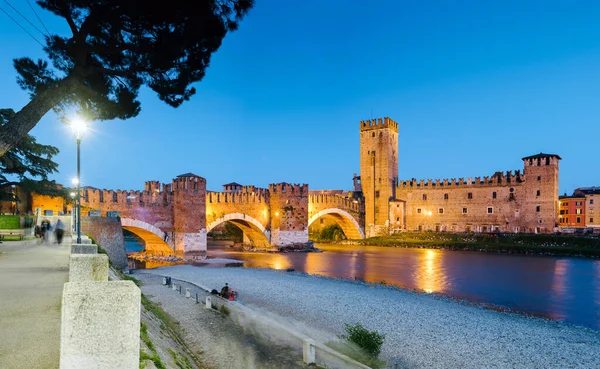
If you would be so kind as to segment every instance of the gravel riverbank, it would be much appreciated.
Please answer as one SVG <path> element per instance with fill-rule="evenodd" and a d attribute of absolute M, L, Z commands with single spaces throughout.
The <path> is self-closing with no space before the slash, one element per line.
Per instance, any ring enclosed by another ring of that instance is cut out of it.
<path fill-rule="evenodd" d="M 359 322 L 369 329 L 384 333 L 386 337 L 381 357 L 388 362 L 388 367 L 434 368 L 589 368 L 600 367 L 600 332 L 548 320 L 494 311 L 450 301 L 442 297 L 420 294 L 388 287 L 308 275 L 301 273 L 259 269 L 198 267 L 180 265 L 171 267 L 136 271 L 136 274 L 151 274 L 166 275 L 219 290 L 226 281 L 239 293 L 239 302 L 260 310 L 266 315 L 290 325 L 322 342 L 326 342 L 343 332 L 343 324 Z"/>

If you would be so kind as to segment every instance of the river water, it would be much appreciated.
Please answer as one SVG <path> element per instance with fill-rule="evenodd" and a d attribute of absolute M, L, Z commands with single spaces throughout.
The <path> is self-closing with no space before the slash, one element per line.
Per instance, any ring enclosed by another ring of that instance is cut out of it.
<path fill-rule="evenodd" d="M 458 298 L 478 302 L 493 304 L 498 306 L 600 330 L 600 260 L 581 258 L 519 255 L 425 249 L 315 244 L 324 253 L 261 253 L 232 251 L 228 246 L 208 246 L 208 256 L 242 260 L 245 267 L 252 268 L 290 269 L 313 274 L 378 283 L 382 282 L 409 289 L 415 289 L 429 293 L 442 293 Z"/>

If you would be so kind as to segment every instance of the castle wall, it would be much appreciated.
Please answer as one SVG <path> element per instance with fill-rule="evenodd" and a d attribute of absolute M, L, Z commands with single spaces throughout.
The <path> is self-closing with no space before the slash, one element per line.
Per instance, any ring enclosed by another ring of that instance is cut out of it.
<path fill-rule="evenodd" d="M 498 173 L 490 177 L 465 178 L 446 180 L 420 180 L 400 181 L 396 191 L 397 198 L 405 201 L 406 218 L 405 229 L 410 230 L 421 230 L 467 232 L 471 231 L 480 232 L 498 231 L 503 232 L 552 232 L 557 223 L 558 159 L 552 159 L 548 165 L 541 165 L 525 163 L 524 175 L 517 172 Z M 390 216 L 394 220 L 401 218 L 399 214 Z"/>
<path fill-rule="evenodd" d="M 267 189 L 250 186 L 243 186 L 241 190 L 237 192 L 206 192 L 206 217 L 207 225 L 227 214 L 236 213 L 246 214 L 257 220 L 267 228 L 270 226 L 270 216 L 269 193 Z"/>
<path fill-rule="evenodd" d="M 108 212 L 118 211 L 121 217 L 140 220 L 150 224 L 171 235 L 174 230 L 173 221 L 173 195 L 171 192 L 171 184 L 163 185 L 163 191 L 160 190 L 160 184 L 154 180 L 150 182 L 146 182 L 146 186 L 144 191 L 103 190 L 91 188 L 83 188 L 81 197 L 82 215 L 84 215 L 84 208 L 89 208 L 93 210 L 99 210 L 102 216 L 106 216 Z"/>

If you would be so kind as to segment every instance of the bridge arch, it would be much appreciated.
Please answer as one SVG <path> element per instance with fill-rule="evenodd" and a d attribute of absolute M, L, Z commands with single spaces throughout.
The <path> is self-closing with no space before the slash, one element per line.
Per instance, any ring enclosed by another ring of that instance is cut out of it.
<path fill-rule="evenodd" d="M 270 232 L 266 229 L 264 225 L 254 218 L 246 214 L 240 213 L 229 213 L 215 220 L 207 225 L 206 230 L 208 232 L 219 225 L 226 222 L 230 222 L 240 228 L 244 233 L 244 238 L 247 238 L 253 247 L 270 248 Z"/>
<path fill-rule="evenodd" d="M 342 229 L 344 233 L 348 239 L 365 239 L 364 232 L 356 220 L 352 215 L 345 211 L 337 208 L 329 208 L 320 211 L 311 216 L 308 221 L 308 226 L 321 217 L 328 217 L 334 220 Z"/>
<path fill-rule="evenodd" d="M 136 219 L 126 218 L 121 218 L 121 222 L 122 228 L 127 230 L 133 233 L 139 237 L 144 241 L 146 253 L 154 255 L 160 255 L 164 256 L 173 254 L 173 247 L 163 240 L 165 233 L 158 228 L 148 223 Z"/>

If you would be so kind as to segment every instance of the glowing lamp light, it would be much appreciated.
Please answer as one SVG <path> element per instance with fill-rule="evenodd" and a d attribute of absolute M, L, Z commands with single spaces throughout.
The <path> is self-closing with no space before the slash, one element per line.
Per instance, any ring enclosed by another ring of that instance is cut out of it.
<path fill-rule="evenodd" d="M 277 216 L 279 216 L 279 212 L 278 211 L 274 214 Z"/>
<path fill-rule="evenodd" d="M 428 211 L 427 214 L 429 216 L 433 215 L 432 214 L 432 211 Z"/>
<path fill-rule="evenodd" d="M 74 185 L 78 185 L 79 183 L 79 179 L 76 177 L 75 176 L 72 180 L 72 184 Z"/>
<path fill-rule="evenodd" d="M 76 139 L 80 141 L 87 130 L 87 122 L 79 118 L 74 119 L 70 121 L 70 126 Z"/>
<path fill-rule="evenodd" d="M 75 192 L 71 192 L 70 195 L 73 199 L 76 195 L 76 193 Z"/>

